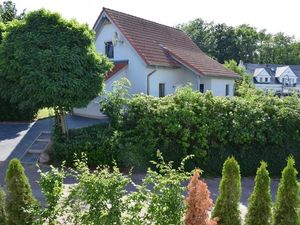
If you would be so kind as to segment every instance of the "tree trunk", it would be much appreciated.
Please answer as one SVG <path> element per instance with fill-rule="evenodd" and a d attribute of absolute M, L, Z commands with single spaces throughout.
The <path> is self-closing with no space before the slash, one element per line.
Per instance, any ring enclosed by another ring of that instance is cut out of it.
<path fill-rule="evenodd" d="M 65 119 L 65 114 L 64 110 L 59 110 L 59 124 L 62 130 L 62 134 L 66 136 L 68 139 L 68 130 Z"/>

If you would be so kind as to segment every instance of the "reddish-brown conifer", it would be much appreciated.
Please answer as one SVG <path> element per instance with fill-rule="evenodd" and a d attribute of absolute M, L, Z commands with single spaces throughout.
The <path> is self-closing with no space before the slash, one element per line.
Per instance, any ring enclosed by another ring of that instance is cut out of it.
<path fill-rule="evenodd" d="M 209 218 L 209 211 L 210 211 L 213 204 L 213 203 L 210 197 L 210 193 L 208 189 L 207 184 L 199 179 L 200 175 L 200 170 L 195 170 L 194 174 L 192 177 L 188 186 L 187 209 L 187 211 L 185 217 L 185 224 L 188 225 L 217 225 L 217 219 L 213 219 L 213 220 Z"/>

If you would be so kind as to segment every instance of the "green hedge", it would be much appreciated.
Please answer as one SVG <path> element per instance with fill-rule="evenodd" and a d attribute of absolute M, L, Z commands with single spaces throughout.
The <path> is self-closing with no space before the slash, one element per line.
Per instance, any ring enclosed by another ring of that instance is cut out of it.
<path fill-rule="evenodd" d="M 193 91 L 189 88 L 184 88 L 172 95 L 162 98 L 158 98 L 145 95 L 137 95 L 127 101 L 125 108 L 116 107 L 116 110 L 122 110 L 122 117 L 110 118 L 115 121 L 116 126 L 99 126 L 71 131 L 69 141 L 56 139 L 54 146 L 56 159 L 66 160 L 72 162 L 74 153 L 87 152 L 90 165 L 110 164 L 114 158 L 120 166 L 125 167 L 145 168 L 149 166 L 148 161 L 155 159 L 157 148 L 161 151 L 167 161 L 173 160 L 177 166 L 183 157 L 192 154 L 196 156 L 190 161 L 188 167 L 192 168 L 199 167 L 204 170 L 206 174 L 217 175 L 221 173 L 222 165 L 228 156 L 234 156 L 240 164 L 242 176 L 254 175 L 261 160 L 267 161 L 271 175 L 279 175 L 285 164 L 285 159 L 292 154 L 296 160 L 300 160 L 300 102 L 298 96 L 293 96 L 282 98 L 272 96 L 256 95 L 245 97 L 214 97 L 211 93 L 203 94 Z M 106 104 L 115 105 L 109 99 L 105 99 Z M 112 106 L 108 110 L 114 110 Z"/>
<path fill-rule="evenodd" d="M 254 175 L 261 160 L 268 162 L 271 174 L 278 175 L 283 168 L 288 155 L 294 155 L 296 160 L 300 159 L 300 102 L 298 97 L 294 96 L 287 97 L 283 99 L 278 97 L 261 95 L 228 98 L 224 97 L 214 97 L 209 93 L 203 95 L 188 88 L 184 88 L 173 95 L 162 98 L 158 98 L 144 95 L 138 95 L 129 100 L 120 134 L 119 145 L 123 147 L 122 151 L 133 152 L 145 158 L 145 161 L 151 160 L 155 155 L 156 150 L 160 149 L 167 160 L 174 160 L 177 165 L 184 156 L 191 154 L 196 155 L 190 168 L 198 167 L 213 175 L 221 173 L 222 164 L 228 156 L 233 155 L 240 162 L 242 175 Z"/>
<path fill-rule="evenodd" d="M 53 140 L 53 149 L 54 149 L 52 157 L 55 162 L 59 162 L 66 161 L 66 165 L 72 165 L 75 158 L 75 154 L 80 158 L 82 153 L 85 153 L 88 159 L 88 163 L 90 166 L 107 165 L 111 165 L 115 157 L 112 147 L 114 131 L 110 127 L 106 125 L 95 125 L 90 127 L 74 130 L 70 130 L 68 140 L 63 136 L 61 135 L 59 127 L 55 129 Z"/>
<path fill-rule="evenodd" d="M 0 121 L 30 121 L 34 119 L 36 115 L 37 112 L 33 110 L 27 109 L 21 110 L 13 104 L 12 104 L 1 98 L 0 99 Z"/>

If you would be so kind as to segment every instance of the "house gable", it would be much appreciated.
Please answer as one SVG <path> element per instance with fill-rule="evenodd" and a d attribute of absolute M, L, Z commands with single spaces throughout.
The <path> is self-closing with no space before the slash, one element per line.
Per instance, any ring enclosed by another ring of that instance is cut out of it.
<path fill-rule="evenodd" d="M 253 75 L 257 82 L 260 83 L 270 83 L 271 81 L 271 75 L 267 72 L 265 68 L 257 68 L 256 70 L 255 68 L 254 74 L 255 75 Z"/>
<path fill-rule="evenodd" d="M 291 84 L 293 84 L 297 83 L 297 77 L 294 72 L 293 72 L 289 66 L 285 66 L 283 67 L 277 67 L 276 71 L 275 76 L 277 79 L 279 83 L 283 83 L 283 82 Z"/>

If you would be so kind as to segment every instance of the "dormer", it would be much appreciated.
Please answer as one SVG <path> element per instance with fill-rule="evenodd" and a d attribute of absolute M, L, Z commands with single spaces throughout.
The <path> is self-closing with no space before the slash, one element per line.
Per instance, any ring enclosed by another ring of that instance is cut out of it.
<path fill-rule="evenodd" d="M 291 86 L 297 83 L 297 77 L 294 72 L 293 72 L 289 66 L 284 66 L 282 67 L 277 67 L 276 71 L 275 76 L 279 83 L 284 84 L 288 86 Z"/>
<path fill-rule="evenodd" d="M 259 68 L 255 69 L 254 75 L 253 75 L 257 82 L 260 83 L 270 83 L 271 81 L 271 77 L 269 73 L 267 72 L 265 68 Z"/>

